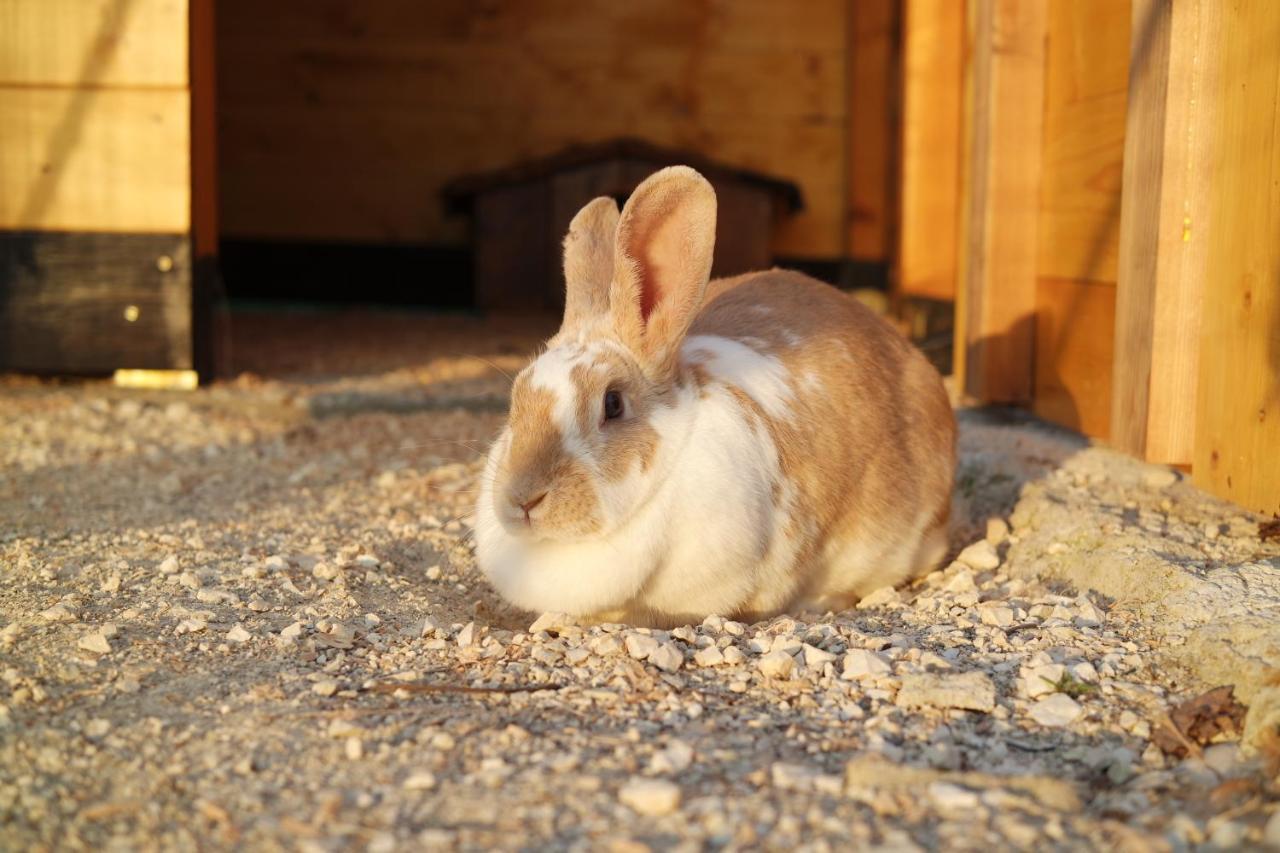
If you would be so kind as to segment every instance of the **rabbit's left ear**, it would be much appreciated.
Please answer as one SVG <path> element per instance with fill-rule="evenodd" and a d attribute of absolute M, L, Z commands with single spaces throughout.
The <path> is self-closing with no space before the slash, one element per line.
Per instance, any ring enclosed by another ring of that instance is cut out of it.
<path fill-rule="evenodd" d="M 566 285 L 565 313 L 562 328 L 567 329 L 579 328 L 607 317 L 610 286 L 613 275 L 616 231 L 619 218 L 617 203 L 611 197 L 598 197 L 585 205 L 574 217 L 564 240 L 564 270 Z"/>
<path fill-rule="evenodd" d="M 708 181 L 692 168 L 677 166 L 663 169 L 643 181 L 626 202 L 617 229 L 616 257 L 609 303 L 615 331 L 641 360 L 650 374 L 664 374 L 674 369 L 680 346 L 704 299 L 713 260 L 717 210 L 716 194 Z"/>

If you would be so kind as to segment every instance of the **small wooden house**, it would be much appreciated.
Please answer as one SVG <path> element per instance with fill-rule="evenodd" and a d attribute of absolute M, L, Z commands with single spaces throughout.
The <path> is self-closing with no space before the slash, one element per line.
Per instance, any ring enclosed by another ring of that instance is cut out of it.
<path fill-rule="evenodd" d="M 657 146 L 637 139 L 623 138 L 596 144 L 570 147 L 554 155 L 455 180 L 443 189 L 444 200 L 452 212 L 471 214 L 475 293 L 478 307 L 501 311 L 563 308 L 564 290 L 560 244 L 574 214 L 594 197 L 613 196 L 621 205 L 643 179 L 662 167 L 681 164 L 696 168 L 714 185 L 719 203 L 713 276 L 731 275 L 771 266 L 773 239 L 780 219 L 803 208 L 801 193 L 795 183 L 708 159 L 704 155 Z"/>

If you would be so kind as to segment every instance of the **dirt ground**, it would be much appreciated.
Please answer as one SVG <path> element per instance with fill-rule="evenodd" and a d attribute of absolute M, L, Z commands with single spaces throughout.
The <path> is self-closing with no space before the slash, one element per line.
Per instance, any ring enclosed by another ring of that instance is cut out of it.
<path fill-rule="evenodd" d="M 1226 849 L 1280 847 L 1275 718 L 1262 713 L 1280 657 L 1280 542 L 1259 535 L 1263 520 L 1199 493 L 1174 472 L 1143 466 L 1007 412 L 963 412 L 954 545 L 959 560 L 909 589 L 882 591 L 845 614 L 798 614 L 751 626 L 719 618 L 667 632 L 569 624 L 507 609 L 475 571 L 466 520 L 482 451 L 503 420 L 507 380 L 550 328 L 543 322 L 487 323 L 459 315 L 238 314 L 232 341 L 239 378 L 191 393 L 122 391 L 103 381 L 0 380 L 0 849 L 576 849 Z M 1235 684 L 1234 700 L 1221 691 L 1184 705 L 1219 684 Z"/>

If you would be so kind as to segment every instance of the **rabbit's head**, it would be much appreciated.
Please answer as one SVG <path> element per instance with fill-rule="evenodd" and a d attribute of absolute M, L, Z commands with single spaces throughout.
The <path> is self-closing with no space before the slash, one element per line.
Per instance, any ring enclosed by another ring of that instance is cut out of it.
<path fill-rule="evenodd" d="M 694 392 L 680 379 L 680 346 L 703 301 L 711 269 L 717 204 L 711 185 L 693 169 L 672 166 L 651 176 L 635 190 L 620 213 L 612 198 L 595 198 L 574 217 L 564 242 L 566 306 L 562 327 L 539 356 L 513 382 L 509 422 L 491 451 L 485 474 L 494 515 L 510 535 L 531 541 L 571 542 L 606 536 L 624 524 L 660 485 L 665 474 L 661 462 L 680 441 L 691 406 L 683 405 Z"/>

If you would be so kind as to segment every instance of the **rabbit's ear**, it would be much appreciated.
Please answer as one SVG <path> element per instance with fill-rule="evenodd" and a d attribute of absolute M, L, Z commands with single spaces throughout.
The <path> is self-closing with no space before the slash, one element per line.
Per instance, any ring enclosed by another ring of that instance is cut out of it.
<path fill-rule="evenodd" d="M 618 227 L 616 256 L 609 308 L 617 334 L 645 363 L 646 370 L 659 373 L 673 369 L 681 343 L 703 302 L 713 260 L 717 207 L 715 192 L 708 181 L 691 168 L 680 166 L 665 168 L 643 181 L 625 204 Z"/>
<path fill-rule="evenodd" d="M 599 197 L 586 204 L 572 219 L 563 244 L 566 287 L 565 312 L 562 329 L 580 328 L 608 316 L 610 284 L 613 276 L 616 233 L 619 216 L 616 200 L 609 197 Z"/>

